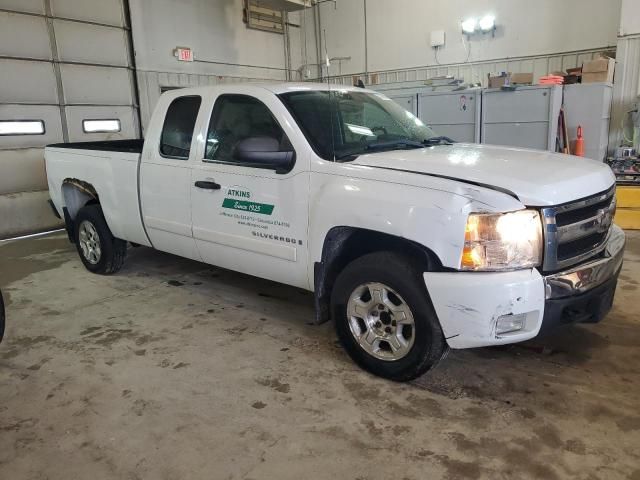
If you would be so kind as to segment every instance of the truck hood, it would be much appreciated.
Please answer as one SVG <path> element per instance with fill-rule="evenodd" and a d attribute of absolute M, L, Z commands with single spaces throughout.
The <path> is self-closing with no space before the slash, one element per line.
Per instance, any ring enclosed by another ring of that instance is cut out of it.
<path fill-rule="evenodd" d="M 615 181 L 612 171 L 606 164 L 579 157 L 536 150 L 473 144 L 457 144 L 451 145 L 443 145 L 411 150 L 398 150 L 361 155 L 352 164 L 399 171 L 415 174 L 431 175 L 483 186 L 512 193 L 524 204 L 530 206 L 548 206 L 561 204 L 604 191 L 611 187 Z"/>

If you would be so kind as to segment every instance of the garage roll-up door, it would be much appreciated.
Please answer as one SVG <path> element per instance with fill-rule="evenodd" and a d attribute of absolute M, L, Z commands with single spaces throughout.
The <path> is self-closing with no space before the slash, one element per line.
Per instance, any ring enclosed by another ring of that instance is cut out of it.
<path fill-rule="evenodd" d="M 60 221 L 54 217 L 47 203 L 48 195 L 43 153 L 45 144 L 67 141 L 73 142 L 131 138 L 139 137 L 138 109 L 131 55 L 128 10 L 124 0 L 0 0 L 0 239 L 54 228 L 60 225 Z"/>

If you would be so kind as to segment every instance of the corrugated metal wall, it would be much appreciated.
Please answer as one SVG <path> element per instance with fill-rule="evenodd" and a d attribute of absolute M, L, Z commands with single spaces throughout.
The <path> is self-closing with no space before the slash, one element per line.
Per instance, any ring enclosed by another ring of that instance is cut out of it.
<path fill-rule="evenodd" d="M 627 137 L 631 137 L 630 124 L 627 112 L 632 109 L 635 103 L 640 101 L 640 56 L 640 34 L 621 37 L 618 39 L 616 61 L 616 78 L 614 86 L 612 109 L 612 118 L 609 141 L 610 148 L 620 145 L 623 140 L 623 132 L 622 127 L 623 121 L 627 126 Z"/>
<path fill-rule="evenodd" d="M 43 155 L 43 145 L 65 141 L 86 141 L 106 139 L 133 138 L 139 135 L 137 104 L 126 10 L 122 0 L 0 0 L 0 120 L 42 120 L 46 131 L 40 135 L 0 135 L 0 238 L 51 228 L 60 225 L 47 204 L 48 195 Z M 119 119 L 121 131 L 108 133 L 85 133 L 82 120 Z"/>
<path fill-rule="evenodd" d="M 451 75 L 463 79 L 467 82 L 482 82 L 484 86 L 487 81 L 487 74 L 495 72 L 507 71 L 514 72 L 534 72 L 534 80 L 553 71 L 561 71 L 581 65 L 583 62 L 591 60 L 598 53 L 610 51 L 608 47 L 602 48 L 535 56 L 513 58 L 445 65 L 434 65 L 415 68 L 385 71 L 370 72 L 366 79 L 364 74 L 356 75 L 368 84 L 383 84 L 401 82 L 422 82 L 427 79 L 444 75 Z M 353 81 L 353 75 L 334 76 L 332 79 L 336 84 L 351 85 Z"/>

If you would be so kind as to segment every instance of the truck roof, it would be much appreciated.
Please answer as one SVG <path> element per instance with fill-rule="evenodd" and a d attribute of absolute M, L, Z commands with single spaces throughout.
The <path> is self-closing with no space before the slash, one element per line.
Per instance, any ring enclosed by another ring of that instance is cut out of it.
<path fill-rule="evenodd" d="M 266 83 L 264 84 L 256 83 L 255 86 L 261 86 L 277 94 L 293 91 L 307 90 L 320 91 L 326 91 L 330 89 L 335 90 L 353 90 L 362 91 L 363 89 L 359 87 L 352 86 L 331 84 L 316 82 L 283 82 L 279 83 Z"/>
<path fill-rule="evenodd" d="M 322 91 L 333 90 L 366 91 L 372 92 L 372 90 L 363 89 L 359 87 L 313 82 L 248 82 L 246 83 L 232 83 L 206 86 L 182 88 L 177 90 L 170 90 L 174 95 L 179 96 L 195 93 L 209 91 L 217 91 L 222 90 L 226 92 L 242 93 L 249 92 L 258 88 L 265 89 L 277 94 L 295 91 Z"/>

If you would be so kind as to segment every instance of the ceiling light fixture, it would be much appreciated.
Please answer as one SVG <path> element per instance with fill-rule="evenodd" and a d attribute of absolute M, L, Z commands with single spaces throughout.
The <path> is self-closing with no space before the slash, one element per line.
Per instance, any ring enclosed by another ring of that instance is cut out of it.
<path fill-rule="evenodd" d="M 484 17 L 479 20 L 479 25 L 480 29 L 484 32 L 488 32 L 494 29 L 495 29 L 495 16 L 493 15 L 485 15 Z"/>
<path fill-rule="evenodd" d="M 468 34 L 472 34 L 474 33 L 476 29 L 477 21 L 475 18 L 470 18 L 468 19 L 467 19 L 461 23 L 462 31 L 463 33 Z"/>

